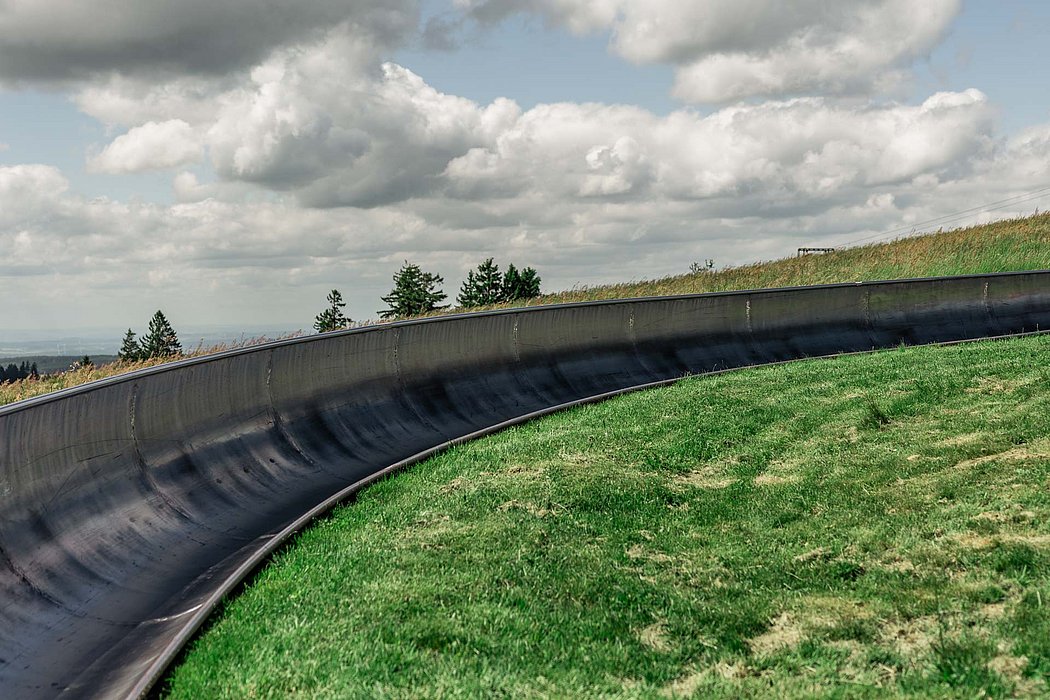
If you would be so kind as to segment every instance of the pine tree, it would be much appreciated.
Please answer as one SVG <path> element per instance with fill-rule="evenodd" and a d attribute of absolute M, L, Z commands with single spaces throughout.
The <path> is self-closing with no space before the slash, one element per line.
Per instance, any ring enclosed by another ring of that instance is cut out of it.
<path fill-rule="evenodd" d="M 378 312 L 381 318 L 403 318 L 420 314 L 446 307 L 437 305 L 448 297 L 439 287 L 444 281 L 440 275 L 422 271 L 419 266 L 405 261 L 404 266 L 393 276 L 394 286 L 389 295 L 380 297 L 389 307 Z"/>
<path fill-rule="evenodd" d="M 516 300 L 521 284 L 521 275 L 514 264 L 509 264 L 502 281 L 501 297 L 501 301 L 507 302 Z"/>
<path fill-rule="evenodd" d="M 124 337 L 121 347 L 118 352 L 118 358 L 123 361 L 128 362 L 134 362 L 143 359 L 143 350 L 136 338 L 136 334 L 129 328 Z"/>
<path fill-rule="evenodd" d="M 80 361 L 79 365 L 83 368 L 86 368 L 94 366 L 94 363 L 88 355 L 85 355 Z"/>
<path fill-rule="evenodd" d="M 326 296 L 330 306 L 315 318 L 314 329 L 319 333 L 323 333 L 335 330 L 343 329 L 349 325 L 351 321 L 344 315 L 342 309 L 346 306 L 339 291 L 334 289 Z"/>
<path fill-rule="evenodd" d="M 461 287 L 456 303 L 463 307 L 475 307 L 495 304 L 502 301 L 503 291 L 503 284 L 498 265 L 494 263 L 493 258 L 488 258 L 478 266 L 477 270 L 468 272 L 468 276 Z"/>
<path fill-rule="evenodd" d="M 28 378 L 34 380 L 38 380 L 40 377 L 37 364 L 36 362 L 33 362 L 30 367 L 29 370 Z"/>
<path fill-rule="evenodd" d="M 142 356 L 146 358 L 158 358 L 175 356 L 181 354 L 182 350 L 176 333 L 162 312 L 158 310 L 151 319 L 148 330 L 141 343 Z"/>
<path fill-rule="evenodd" d="M 512 263 L 503 276 L 501 301 L 510 302 L 538 297 L 540 293 L 540 278 L 534 268 L 527 267 L 519 272 Z"/>
<path fill-rule="evenodd" d="M 520 287 L 515 298 L 520 299 L 529 299 L 541 296 L 541 279 L 535 269 L 531 267 L 525 267 L 521 273 L 521 278 Z"/>
<path fill-rule="evenodd" d="M 478 305 L 474 301 L 474 290 L 477 285 L 476 275 L 474 270 L 468 271 L 467 277 L 462 284 L 460 291 L 456 299 L 458 305 L 464 307 L 470 307 Z"/>

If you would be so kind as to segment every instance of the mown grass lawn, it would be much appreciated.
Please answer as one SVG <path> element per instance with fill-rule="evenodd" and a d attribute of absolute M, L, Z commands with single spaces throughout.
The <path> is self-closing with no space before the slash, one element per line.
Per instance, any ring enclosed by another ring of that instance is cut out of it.
<path fill-rule="evenodd" d="M 546 418 L 449 451 L 369 490 L 296 539 L 212 624 L 168 681 L 173 698 L 258 697 L 884 697 L 1046 696 L 1050 684 L 1050 336 L 940 348 L 917 348 L 692 378 L 667 389 L 638 393 Z"/>

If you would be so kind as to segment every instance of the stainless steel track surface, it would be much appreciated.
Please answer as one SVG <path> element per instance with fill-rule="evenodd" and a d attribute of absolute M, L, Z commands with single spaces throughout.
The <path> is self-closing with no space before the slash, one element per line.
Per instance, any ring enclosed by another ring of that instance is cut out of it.
<path fill-rule="evenodd" d="M 0 697 L 134 697 L 148 690 L 218 601 L 286 537 L 367 481 L 455 442 L 574 402 L 714 370 L 909 344 L 953 341 L 1050 329 L 1050 271 L 727 293 L 551 306 L 407 322 L 286 341 L 150 369 L 0 408 Z"/>

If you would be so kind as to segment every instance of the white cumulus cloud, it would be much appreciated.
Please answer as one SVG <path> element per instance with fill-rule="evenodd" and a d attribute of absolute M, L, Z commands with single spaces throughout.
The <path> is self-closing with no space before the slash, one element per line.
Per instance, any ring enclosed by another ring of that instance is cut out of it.
<path fill-rule="evenodd" d="M 906 69 L 936 46 L 961 8 L 961 0 L 865 0 L 861 2 L 830 2 L 823 0 L 558 0 L 456 0 L 461 10 L 481 23 L 493 23 L 517 13 L 537 14 L 548 22 L 580 33 L 610 30 L 612 49 L 628 60 L 640 63 L 664 63 L 676 66 L 675 96 L 693 103 L 722 103 L 755 96 L 779 96 L 801 94 L 863 94 L 893 86 L 906 75 Z"/>
<path fill-rule="evenodd" d="M 38 217 L 46 216 L 50 209 L 69 188 L 69 184 L 62 172 L 53 166 L 32 164 L 0 166 L 0 226 L 10 226 L 13 222 L 34 220 Z"/>
<path fill-rule="evenodd" d="M 220 94 L 216 100 L 219 110 L 207 131 L 206 140 L 215 170 L 225 179 L 255 183 L 274 190 L 294 192 L 304 203 L 319 206 L 374 206 L 428 194 L 441 185 L 441 175 L 449 161 L 475 146 L 486 144 L 519 113 L 515 104 L 503 99 L 484 108 L 466 99 L 438 92 L 406 68 L 390 63 L 374 66 L 360 60 L 352 37 L 337 31 L 318 44 L 292 52 L 279 53 L 253 71 L 243 84 Z"/>
<path fill-rule="evenodd" d="M 135 127 L 118 137 L 96 156 L 89 160 L 88 167 L 93 172 L 116 174 L 168 169 L 198 162 L 202 155 L 201 139 L 190 124 L 180 119 L 172 119 L 162 122 L 150 121 Z"/>
<path fill-rule="evenodd" d="M 541 105 L 523 114 L 488 147 L 476 148 L 450 162 L 446 171 L 453 194 L 466 198 L 518 196 L 530 192 L 555 202 L 584 198 L 697 200 L 732 197 L 742 211 L 752 207 L 755 200 L 800 197 L 798 205 L 815 211 L 832 201 L 860 196 L 871 187 L 899 185 L 921 175 L 948 176 L 990 149 L 994 115 L 983 93 L 975 91 L 937 94 L 918 106 L 896 105 L 849 106 L 819 98 L 729 107 L 706 116 L 685 109 L 662 118 L 635 107 L 588 104 Z"/>
<path fill-rule="evenodd" d="M 246 186 L 293 195 L 301 205 L 374 207 L 430 198 L 472 200 L 523 197 L 543 201 L 555 211 L 574 202 L 594 201 L 727 199 L 733 198 L 745 208 L 761 196 L 781 200 L 804 195 L 794 206 L 812 210 L 863 195 L 864 188 L 900 184 L 918 176 L 953 177 L 989 147 L 995 114 L 979 90 L 936 94 L 920 104 L 846 101 L 817 97 L 734 105 L 706 114 L 686 108 L 662 117 L 635 106 L 563 103 L 539 105 L 525 112 L 512 100 L 498 99 L 487 105 L 440 92 L 410 70 L 393 63 L 376 64 L 351 31 L 336 27 L 311 44 L 276 52 L 235 81 L 231 76 L 208 87 L 179 80 L 146 88 L 139 82 L 111 81 L 88 99 L 94 105 L 118 105 L 135 99 L 175 117 L 134 126 L 92 161 L 97 169 L 115 173 L 193 163 L 205 147 L 220 182 L 239 187 L 198 186 L 183 177 L 175 186 L 180 200 L 195 200 L 207 192 L 243 195 Z"/>

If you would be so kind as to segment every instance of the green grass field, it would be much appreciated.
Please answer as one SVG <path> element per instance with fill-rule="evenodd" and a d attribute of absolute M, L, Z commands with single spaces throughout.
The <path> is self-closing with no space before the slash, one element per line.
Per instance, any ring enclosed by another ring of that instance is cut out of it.
<path fill-rule="evenodd" d="M 221 613 L 166 682 L 172 698 L 663 697 L 972 697 L 1047 696 L 1050 664 L 1050 336 L 937 348 L 914 348 L 691 378 L 666 389 L 637 393 L 548 417 L 454 449 L 372 487 L 297 538 Z"/>

